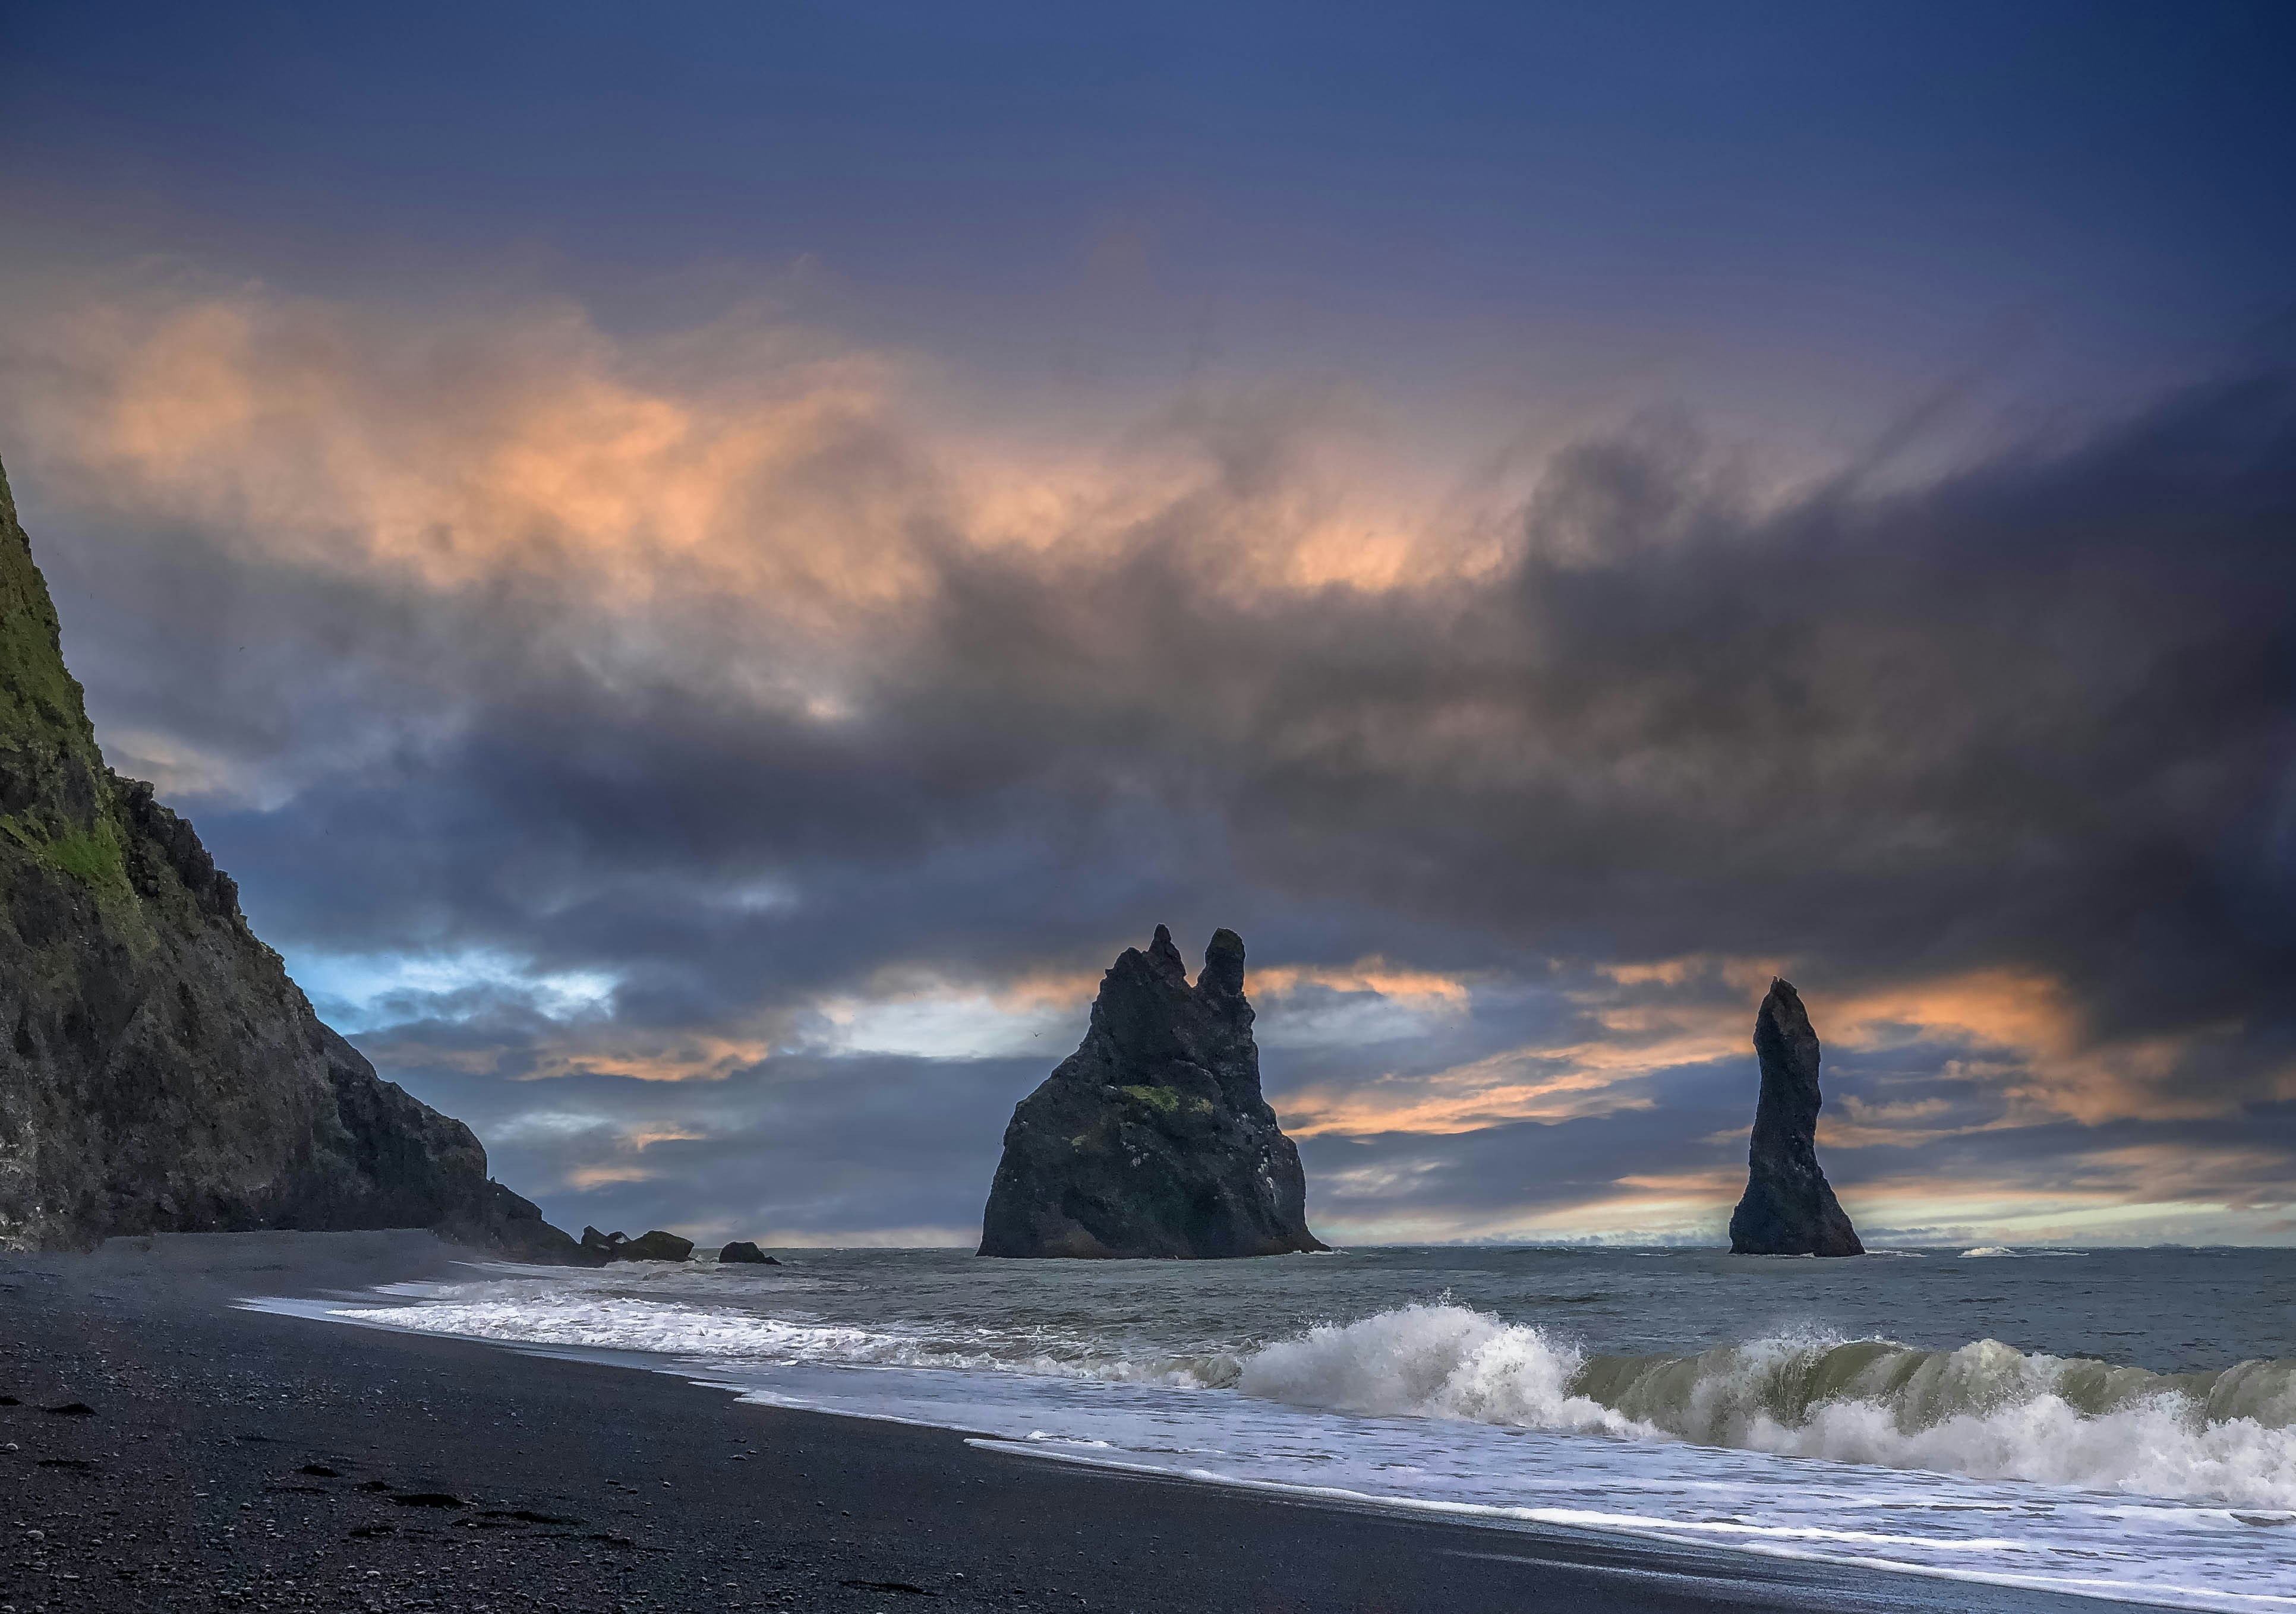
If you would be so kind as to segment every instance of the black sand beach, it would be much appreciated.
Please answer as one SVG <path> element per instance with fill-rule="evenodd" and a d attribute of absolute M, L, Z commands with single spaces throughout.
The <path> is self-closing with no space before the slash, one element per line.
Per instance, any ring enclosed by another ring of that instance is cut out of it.
<path fill-rule="evenodd" d="M 1676 1549 L 1615 1536 L 1468 1525 L 1091 1471 L 977 1449 L 950 1432 L 747 1406 L 668 1375 L 235 1309 L 245 1295 L 314 1295 L 441 1274 L 463 1254 L 426 1233 L 211 1235 L 114 1241 L 93 1256 L 0 1258 L 0 1614 L 90 1610 L 541 1610 L 626 1614 L 733 1609 L 1277 1611 L 1824 1610 L 2100 1610 L 2104 1604 L 1922 1577 Z"/>

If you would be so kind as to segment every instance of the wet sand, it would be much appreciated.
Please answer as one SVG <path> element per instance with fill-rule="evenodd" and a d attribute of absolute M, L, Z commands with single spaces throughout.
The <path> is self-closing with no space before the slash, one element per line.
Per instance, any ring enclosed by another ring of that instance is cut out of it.
<path fill-rule="evenodd" d="M 1474 1525 L 1086 1469 L 975 1448 L 955 1432 L 751 1406 L 667 1374 L 235 1308 L 244 1296 L 320 1296 L 451 1274 L 462 1253 L 422 1233 L 209 1235 L 119 1241 L 86 1257 L 0 1257 L 0 1610 L 404 1610 L 659 1614 L 687 1610 L 1188 1610 L 1290 1614 L 1579 1610 L 1969 1610 L 2095 1614 L 2119 1605 L 1897 1574 L 1683 1549 L 1611 1534 Z"/>

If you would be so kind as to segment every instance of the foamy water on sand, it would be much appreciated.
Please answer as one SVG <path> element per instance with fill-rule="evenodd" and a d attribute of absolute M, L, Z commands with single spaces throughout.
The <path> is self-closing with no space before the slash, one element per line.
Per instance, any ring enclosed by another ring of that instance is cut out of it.
<path fill-rule="evenodd" d="M 2296 1251 L 2038 1251 L 1982 1246 L 1816 1263 L 1673 1250 L 1379 1249 L 1234 1263 L 994 1263 L 948 1251 L 792 1251 L 784 1268 L 624 1266 L 596 1271 L 474 1267 L 467 1282 L 392 1286 L 366 1304 L 258 1301 L 268 1308 L 539 1348 L 601 1350 L 735 1389 L 758 1401 L 948 1426 L 1043 1455 L 1357 1497 L 1494 1521 L 1541 1521 L 2197 1609 L 2296 1609 Z"/>

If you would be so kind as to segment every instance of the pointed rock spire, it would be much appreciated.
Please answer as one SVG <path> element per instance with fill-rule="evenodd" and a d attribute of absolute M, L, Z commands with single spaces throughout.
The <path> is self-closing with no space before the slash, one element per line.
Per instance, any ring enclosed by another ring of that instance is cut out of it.
<path fill-rule="evenodd" d="M 1795 987 L 1782 979 L 1775 979 L 1758 1013 L 1754 1041 L 1760 1069 L 1759 1099 L 1750 1143 L 1750 1182 L 1729 1223 L 1733 1253 L 1844 1256 L 1864 1254 L 1861 1242 L 1816 1160 L 1815 1132 L 1822 1102 L 1819 1086 L 1820 1044 Z"/>

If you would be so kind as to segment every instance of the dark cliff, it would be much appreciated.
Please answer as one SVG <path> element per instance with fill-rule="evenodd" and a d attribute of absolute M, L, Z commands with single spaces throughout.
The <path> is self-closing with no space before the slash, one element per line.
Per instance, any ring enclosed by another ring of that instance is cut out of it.
<path fill-rule="evenodd" d="M 78 1248 L 119 1233 L 269 1228 L 328 1230 L 417 1226 L 530 1259 L 578 1259 L 578 1248 L 527 1201 L 488 1178 L 485 1151 L 469 1129 L 381 1080 L 355 1048 L 319 1021 L 276 954 L 252 934 L 240 911 L 235 883 L 217 868 L 189 823 L 156 800 L 151 785 L 119 777 L 105 766 L 61 651 L 57 617 L 0 471 L 0 1249 Z"/>
<path fill-rule="evenodd" d="M 995 1257 L 1218 1258 L 1322 1249 L 1304 1222 L 1304 1179 L 1296 1150 L 1262 1096 L 1241 938 L 1225 929 L 1215 933 L 1193 986 L 1165 927 L 1159 926 L 1150 950 L 1127 949 L 1105 975 L 1081 1046 L 1015 1109 L 987 1206 L 980 1255 Z"/>
<path fill-rule="evenodd" d="M 1861 1242 L 1816 1162 L 1814 1136 L 1822 1103 L 1819 1084 L 1820 1044 L 1794 987 L 1775 979 L 1758 1013 L 1754 1041 L 1760 1069 L 1760 1090 L 1750 1147 L 1750 1181 L 1729 1224 L 1733 1253 L 1849 1256 L 1864 1253 Z"/>

